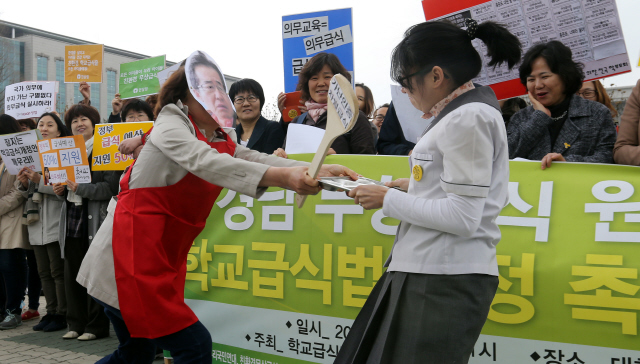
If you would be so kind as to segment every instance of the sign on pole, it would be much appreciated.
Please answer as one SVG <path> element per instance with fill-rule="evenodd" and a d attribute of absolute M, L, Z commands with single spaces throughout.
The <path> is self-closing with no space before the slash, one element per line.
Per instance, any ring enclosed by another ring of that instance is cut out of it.
<path fill-rule="evenodd" d="M 77 45 L 65 46 L 65 83 L 77 83 L 81 82 L 102 83 L 104 45 L 93 45 Z"/>
<path fill-rule="evenodd" d="M 37 142 L 41 137 L 39 130 L 31 130 L 29 131 L 4 135 L 0 136 L 0 154 L 9 174 L 13 175 L 17 175 L 20 170 L 24 167 L 28 167 L 34 171 L 41 171 L 40 160 L 38 154 Z"/>
<path fill-rule="evenodd" d="M 45 185 L 51 185 L 57 183 L 66 184 L 66 179 L 78 183 L 91 183 L 91 173 L 88 161 L 84 139 L 82 135 L 76 135 L 74 136 L 49 139 L 38 141 L 38 149 Z"/>
<path fill-rule="evenodd" d="M 298 76 L 302 68 L 311 57 L 320 52 L 334 53 L 340 60 L 343 65 L 351 74 L 353 84 L 354 60 L 352 8 L 342 9 L 292 15 L 282 17 L 283 52 L 285 83 L 285 93 L 296 91 Z"/>
<path fill-rule="evenodd" d="M 120 64 L 119 92 L 122 99 L 126 99 L 150 95 L 159 93 L 160 85 L 158 78 L 158 73 L 165 69 L 165 55 L 132 62 Z"/>
<path fill-rule="evenodd" d="M 56 95 L 58 91 L 58 81 L 36 81 L 32 82 L 23 82 L 5 86 L 5 113 L 12 116 L 17 119 L 31 118 L 38 117 L 46 112 L 53 112 L 56 108 Z"/>
<path fill-rule="evenodd" d="M 505 24 L 510 31 L 520 39 L 524 52 L 537 43 L 555 40 L 560 41 L 572 50 L 574 60 L 583 63 L 586 80 L 602 78 L 631 71 L 631 65 L 625 44 L 618 11 L 615 0 L 488 0 L 462 0 L 458 1 L 422 0 L 426 20 L 447 19 L 464 28 L 465 18 L 471 18 L 480 23 L 490 20 Z M 486 48 L 480 39 L 476 39 L 472 42 L 483 59 L 483 69 L 474 82 L 492 87 L 499 99 L 503 99 L 526 94 L 526 90 L 520 82 L 518 68 L 508 70 L 506 64 L 495 68 L 487 66 L 489 59 L 486 55 Z"/>
<path fill-rule="evenodd" d="M 134 137 L 141 136 L 153 127 L 153 122 L 130 122 L 128 123 L 102 124 L 96 125 L 94 136 L 94 143 L 92 155 L 92 170 L 96 171 L 119 170 L 123 170 L 133 163 L 133 156 L 123 155 L 118 151 L 120 143 L 123 141 Z"/>

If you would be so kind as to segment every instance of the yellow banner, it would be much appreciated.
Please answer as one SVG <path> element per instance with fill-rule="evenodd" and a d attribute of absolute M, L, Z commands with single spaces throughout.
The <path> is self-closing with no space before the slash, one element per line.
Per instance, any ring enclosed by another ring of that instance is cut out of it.
<path fill-rule="evenodd" d="M 123 170 L 133 163 L 133 156 L 121 155 L 118 151 L 120 143 L 125 140 L 134 137 L 141 136 L 152 128 L 154 122 L 132 122 L 130 123 L 102 124 L 96 125 L 94 136 L 94 144 L 92 156 L 92 169 L 96 171 Z"/>
<path fill-rule="evenodd" d="M 72 46 L 65 46 L 65 82 L 69 83 L 85 82 L 102 83 L 103 55 L 103 45 L 74 45 Z"/>

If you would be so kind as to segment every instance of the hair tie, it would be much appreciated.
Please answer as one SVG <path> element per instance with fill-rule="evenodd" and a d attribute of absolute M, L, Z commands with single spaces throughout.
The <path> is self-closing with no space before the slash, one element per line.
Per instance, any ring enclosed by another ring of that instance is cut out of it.
<path fill-rule="evenodd" d="M 470 39 L 472 40 L 476 38 L 475 34 L 477 30 L 478 26 L 478 24 L 476 20 L 470 18 L 466 18 L 465 20 L 465 24 L 467 27 L 467 33 Z"/>

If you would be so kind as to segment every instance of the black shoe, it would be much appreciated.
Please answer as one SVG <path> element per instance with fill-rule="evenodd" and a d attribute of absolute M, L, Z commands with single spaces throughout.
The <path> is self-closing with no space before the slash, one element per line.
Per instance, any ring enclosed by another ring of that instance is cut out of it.
<path fill-rule="evenodd" d="M 62 330 L 67 328 L 67 324 L 65 315 L 60 315 L 56 314 L 51 322 L 43 328 L 44 333 L 45 332 L 50 332 Z"/>
<path fill-rule="evenodd" d="M 34 331 L 42 331 L 45 327 L 51 323 L 56 315 L 47 313 L 41 320 L 38 324 L 36 324 L 33 328 Z"/>

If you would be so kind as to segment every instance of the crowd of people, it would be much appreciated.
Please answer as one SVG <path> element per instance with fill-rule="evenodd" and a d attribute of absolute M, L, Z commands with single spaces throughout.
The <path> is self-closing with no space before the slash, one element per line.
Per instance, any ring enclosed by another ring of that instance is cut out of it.
<path fill-rule="evenodd" d="M 410 28 L 392 54 L 392 78 L 401 85 L 414 107 L 423 112 L 425 131 L 418 140 L 406 140 L 393 101 L 376 106 L 371 89 L 362 83 L 355 84 L 359 113 L 354 128 L 334 141 L 328 154 L 410 155 L 411 177 L 388 183 L 409 193 L 378 186 L 360 186 L 348 194 L 366 209 L 382 208 L 385 214 L 402 221 L 387 268 L 364 306 L 338 356 L 336 363 L 377 363 L 414 362 L 418 357 L 433 363 L 466 362 L 485 321 L 498 284 L 495 251 L 500 235 L 495 219 L 507 202 L 508 160 L 518 158 L 540 161 L 542 170 L 559 161 L 640 165 L 640 82 L 635 86 L 622 114 L 618 131 L 612 119 L 618 114 L 600 80 L 584 82 L 583 65 L 572 60 L 572 51 L 558 40 L 534 45 L 522 56 L 519 40 L 499 24 L 467 22 L 467 31 L 445 22 L 428 22 Z M 257 198 L 270 186 L 284 187 L 305 195 L 319 192 L 318 183 L 306 174 L 307 163 L 288 160 L 284 147 L 291 122 L 326 129 L 330 78 L 339 74 L 351 81 L 351 76 L 335 55 L 321 52 L 310 59 L 298 74 L 302 114 L 288 122 L 264 118 L 265 95 L 260 83 L 252 79 L 237 80 L 228 90 L 218 67 L 198 51 L 165 82 L 159 94 L 145 99 L 121 100 L 117 93 L 106 123 L 156 121 L 150 133 L 122 142 L 120 151 L 137 159 L 126 171 L 91 171 L 91 183 L 47 184 L 44 176 L 25 167 L 15 176 L 0 168 L 0 330 L 14 329 L 26 320 L 40 319 L 34 330 L 47 332 L 65 330 L 64 339 L 93 340 L 108 336 L 110 321 L 120 340 L 120 347 L 102 362 L 120 363 L 151 362 L 158 346 L 172 351 L 177 362 L 211 362 L 211 337 L 184 302 L 184 264 L 189 247 L 202 228 L 220 190 L 226 187 Z M 47 112 L 35 120 L 0 115 L 0 135 L 38 129 L 44 140 L 81 134 L 91 161 L 94 130 L 102 117 L 90 103 L 90 85 L 81 84 L 84 100 L 60 114 Z M 520 80 L 529 95 L 499 102 L 490 88 L 472 83 L 483 63 L 470 41 L 477 38 L 486 43 L 492 64 L 506 63 L 510 68 L 519 63 Z M 353 171 L 338 165 L 324 165 L 320 175 L 357 177 Z M 46 315 L 41 318 L 37 307 L 41 290 L 46 299 Z M 450 245 L 464 242 L 466 247 L 451 254 Z M 285 94 L 278 95 L 278 109 L 284 110 Z M 416 315 L 426 319 L 416 323 Z"/>

